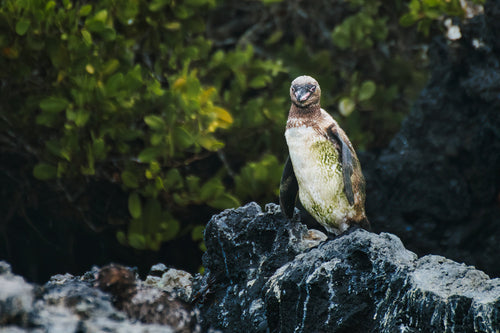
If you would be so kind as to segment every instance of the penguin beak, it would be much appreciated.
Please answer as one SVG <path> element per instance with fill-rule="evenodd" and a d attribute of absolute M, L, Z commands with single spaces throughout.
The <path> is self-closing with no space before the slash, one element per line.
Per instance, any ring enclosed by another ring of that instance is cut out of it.
<path fill-rule="evenodd" d="M 315 86 L 311 87 L 301 86 L 303 87 L 298 87 L 294 92 L 295 97 L 298 102 L 303 102 L 307 100 L 312 94 L 315 90 Z"/>
<path fill-rule="evenodd" d="M 297 100 L 297 101 L 302 102 L 308 99 L 311 94 L 310 92 L 306 91 L 304 90 L 306 89 L 301 89 L 295 92 L 295 96 Z"/>

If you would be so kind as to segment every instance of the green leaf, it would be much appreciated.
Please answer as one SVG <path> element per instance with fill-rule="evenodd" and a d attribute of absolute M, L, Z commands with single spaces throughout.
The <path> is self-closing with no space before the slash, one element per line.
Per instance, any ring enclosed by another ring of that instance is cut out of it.
<path fill-rule="evenodd" d="M 178 205 L 183 207 L 188 205 L 189 201 L 189 199 L 184 196 L 179 195 L 178 193 L 174 193 L 173 198 L 175 203 Z"/>
<path fill-rule="evenodd" d="M 355 108 L 355 104 L 350 98 L 346 97 L 342 98 L 338 105 L 339 111 L 342 115 L 346 117 L 350 115 L 354 110 Z"/>
<path fill-rule="evenodd" d="M 216 151 L 224 147 L 224 143 L 218 140 L 212 136 L 207 135 L 198 138 L 197 141 L 202 147 L 210 151 Z"/>
<path fill-rule="evenodd" d="M 180 22 L 176 21 L 172 21 L 174 22 L 168 22 L 163 25 L 165 29 L 170 30 L 178 30 L 182 27 L 181 26 Z"/>
<path fill-rule="evenodd" d="M 103 22 L 103 23 L 107 20 L 108 16 L 108 11 L 104 9 L 102 10 L 101 10 L 94 15 L 93 19 L 97 21 Z"/>
<path fill-rule="evenodd" d="M 90 32 L 84 29 L 82 29 L 81 32 L 83 39 L 88 46 L 92 45 L 92 36 Z"/>
<path fill-rule="evenodd" d="M 203 240 L 205 227 L 204 225 L 199 225 L 194 227 L 191 233 L 192 240 L 195 241 Z"/>
<path fill-rule="evenodd" d="M 21 36 L 25 35 L 31 23 L 30 20 L 29 20 L 25 18 L 21 18 L 16 24 L 16 25 L 15 29 L 17 34 Z"/>
<path fill-rule="evenodd" d="M 56 115 L 51 113 L 44 113 L 37 115 L 37 116 L 35 120 L 37 125 L 43 125 L 49 127 L 53 127 L 58 119 Z"/>
<path fill-rule="evenodd" d="M 83 109 L 79 109 L 76 113 L 74 121 L 77 127 L 82 127 L 86 124 L 90 117 L 90 112 L 87 110 Z"/>
<path fill-rule="evenodd" d="M 198 176 L 192 175 L 190 175 L 186 177 L 186 182 L 189 192 L 193 195 L 197 195 L 200 191 L 200 187 L 199 185 L 200 179 Z"/>
<path fill-rule="evenodd" d="M 154 115 L 147 115 L 149 116 L 145 116 L 144 119 L 145 122 L 151 129 L 156 130 L 164 130 L 166 125 L 164 120 L 160 116 Z"/>
<path fill-rule="evenodd" d="M 112 41 L 116 39 L 116 30 L 110 27 L 105 27 L 99 32 L 103 39 L 107 41 Z"/>
<path fill-rule="evenodd" d="M 99 21 L 94 19 L 95 18 L 87 18 L 85 22 L 85 27 L 90 31 L 96 33 L 101 33 L 107 28 L 104 22 Z"/>
<path fill-rule="evenodd" d="M 344 24 L 342 24 L 335 27 L 331 35 L 334 44 L 341 49 L 346 49 L 350 46 L 351 42 L 351 40 L 348 29 Z"/>
<path fill-rule="evenodd" d="M 284 34 L 283 30 L 279 29 L 277 30 L 276 30 L 269 36 L 265 42 L 266 45 L 271 45 L 276 43 L 280 41 Z"/>
<path fill-rule="evenodd" d="M 142 250 L 146 249 L 146 240 L 144 235 L 136 233 L 129 233 L 128 238 L 129 245 L 136 249 Z"/>
<path fill-rule="evenodd" d="M 200 198 L 202 201 L 206 201 L 217 198 L 218 197 L 222 194 L 225 189 L 220 179 L 218 178 L 213 178 L 206 182 L 205 182 L 200 191 Z"/>
<path fill-rule="evenodd" d="M 122 181 L 124 185 L 130 188 L 138 188 L 139 186 L 139 182 L 136 175 L 130 171 L 126 171 L 128 170 L 122 172 L 121 177 Z"/>
<path fill-rule="evenodd" d="M 45 8 L 46 13 L 47 12 L 51 11 L 55 6 L 56 8 L 56 2 L 52 0 L 51 1 L 47 1 Z"/>
<path fill-rule="evenodd" d="M 364 81 L 360 88 L 358 96 L 359 101 L 364 101 L 370 99 L 375 93 L 376 89 L 376 85 L 373 81 L 369 80 L 365 81 Z"/>
<path fill-rule="evenodd" d="M 144 163 L 149 163 L 155 161 L 162 153 L 163 149 L 159 147 L 149 147 L 140 152 L 138 156 L 138 158 L 139 162 Z"/>
<path fill-rule="evenodd" d="M 142 71 L 141 67 L 138 63 L 133 69 L 128 72 L 124 78 L 123 83 L 124 87 L 125 87 L 131 91 L 133 91 L 137 89 L 142 86 L 143 82 L 141 71 Z"/>
<path fill-rule="evenodd" d="M 202 252 L 206 252 L 207 250 L 207 249 L 206 245 L 204 241 L 203 241 L 199 243 L 199 248 Z M 205 269 L 202 265 L 199 270 L 199 273 L 202 274 L 203 274 L 203 273 Z"/>
<path fill-rule="evenodd" d="M 124 80 L 124 75 L 121 73 L 116 73 L 108 79 L 105 85 L 106 93 L 109 96 L 113 96 L 118 92 L 121 87 Z"/>
<path fill-rule="evenodd" d="M 108 61 L 107 61 L 104 66 L 102 72 L 104 75 L 108 75 L 116 71 L 120 65 L 120 62 L 116 59 L 112 59 Z"/>
<path fill-rule="evenodd" d="M 156 146 L 160 145 L 163 141 L 166 136 L 159 133 L 152 133 L 150 139 L 150 141 L 151 145 Z"/>
<path fill-rule="evenodd" d="M 422 6 L 421 1 L 419 0 L 411 0 L 409 4 L 408 3 L 408 7 L 410 11 L 411 12 L 415 13 L 419 12 Z"/>
<path fill-rule="evenodd" d="M 43 111 L 56 113 L 65 110 L 68 105 L 69 105 L 69 101 L 67 99 L 60 97 L 56 97 L 52 96 L 46 98 L 41 101 L 40 101 L 39 105 L 40 107 Z"/>
<path fill-rule="evenodd" d="M 155 12 L 160 10 L 166 5 L 170 3 L 170 0 L 155 0 L 151 1 L 148 7 L 150 11 L 151 11 Z"/>
<path fill-rule="evenodd" d="M 116 235 L 116 237 L 118 241 L 121 245 L 127 245 L 127 238 L 124 232 L 122 231 L 118 231 Z"/>
<path fill-rule="evenodd" d="M 191 146 L 194 142 L 192 135 L 184 128 L 182 127 L 175 127 L 173 130 L 173 136 L 175 144 L 182 150 L 187 148 Z"/>
<path fill-rule="evenodd" d="M 165 90 L 161 87 L 161 83 L 160 82 L 155 80 L 148 86 L 148 91 L 149 91 L 155 95 L 158 96 L 162 96 L 165 94 Z"/>
<path fill-rule="evenodd" d="M 71 0 L 62 0 L 62 3 L 65 9 L 68 10 L 72 8 L 72 4 Z"/>
<path fill-rule="evenodd" d="M 439 19 L 443 14 L 440 10 L 436 9 L 430 9 L 425 11 L 425 16 L 430 19 L 435 20 Z"/>
<path fill-rule="evenodd" d="M 220 196 L 216 199 L 208 202 L 208 205 L 215 208 L 220 209 L 224 209 L 237 207 L 241 205 L 238 199 L 231 195 L 227 193 L 225 193 L 221 196 Z"/>
<path fill-rule="evenodd" d="M 157 162 L 153 162 L 151 163 L 150 164 L 150 168 L 148 169 L 152 170 L 150 171 L 156 173 L 161 170 L 161 167 L 159 163 Z"/>
<path fill-rule="evenodd" d="M 411 13 L 407 13 L 400 17 L 399 24 L 404 27 L 408 27 L 412 25 L 419 20 L 418 15 L 419 14 L 417 14 L 410 12 Z"/>
<path fill-rule="evenodd" d="M 167 222 L 161 223 L 160 227 L 161 231 L 162 239 L 163 241 L 167 241 L 173 239 L 179 233 L 180 229 L 180 222 L 175 219 L 168 214 L 167 219 L 166 217 Z"/>
<path fill-rule="evenodd" d="M 271 77 L 268 75 L 259 75 L 250 80 L 249 85 L 252 88 L 256 89 L 263 88 L 271 81 Z"/>
<path fill-rule="evenodd" d="M 33 172 L 33 176 L 38 179 L 41 180 L 47 180 L 55 178 L 57 175 L 57 169 L 55 166 L 45 163 L 39 163 L 34 167 Z"/>
<path fill-rule="evenodd" d="M 163 181 L 161 177 L 157 176 L 155 179 L 155 185 L 158 190 L 165 190 L 165 185 L 164 187 Z"/>
<path fill-rule="evenodd" d="M 92 5 L 90 4 L 88 4 L 81 7 L 78 13 L 81 16 L 86 16 L 91 13 L 92 9 Z"/>
<path fill-rule="evenodd" d="M 180 19 L 186 19 L 190 17 L 193 13 L 193 10 L 190 8 L 186 6 L 182 5 L 175 5 L 177 6 L 173 7 L 174 16 Z"/>
<path fill-rule="evenodd" d="M 142 213 L 142 207 L 140 198 L 137 192 L 131 192 L 128 198 L 128 208 L 130 213 L 133 218 L 137 218 L 141 217 Z"/>
<path fill-rule="evenodd" d="M 167 188 L 168 189 L 172 190 L 179 189 L 183 187 L 183 179 L 178 169 L 172 168 L 167 173 L 165 177 L 164 183 Z"/>

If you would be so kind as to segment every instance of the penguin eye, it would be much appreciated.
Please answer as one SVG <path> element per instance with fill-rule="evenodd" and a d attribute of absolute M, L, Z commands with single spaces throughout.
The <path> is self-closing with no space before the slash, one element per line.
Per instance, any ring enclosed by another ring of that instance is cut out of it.
<path fill-rule="evenodd" d="M 312 93 L 315 91 L 316 87 L 315 85 L 312 85 L 308 87 L 308 90 Z"/>
<path fill-rule="evenodd" d="M 296 87 L 294 86 L 291 87 L 292 92 L 295 92 L 296 91 Z"/>

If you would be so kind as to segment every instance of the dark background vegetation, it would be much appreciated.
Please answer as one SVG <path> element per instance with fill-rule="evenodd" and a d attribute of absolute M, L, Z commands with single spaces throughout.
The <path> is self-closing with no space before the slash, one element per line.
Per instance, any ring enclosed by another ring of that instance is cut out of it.
<path fill-rule="evenodd" d="M 287 152 L 283 135 L 289 104 L 288 91 L 290 80 L 303 73 L 313 76 L 322 84 L 322 106 L 339 121 L 359 151 L 376 154 L 389 144 L 428 78 L 428 47 L 433 37 L 446 34 L 445 20 L 450 17 L 456 23 L 477 9 L 472 2 L 464 9 L 457 0 L 331 1 L 132 0 L 78 1 L 6 1 L 0 1 L 0 152 L 1 166 L 0 257 L 12 263 L 14 271 L 40 283 L 55 273 L 70 272 L 77 275 L 92 266 L 113 261 L 136 267 L 142 272 L 158 261 L 193 272 L 200 270 L 203 226 L 215 212 L 254 200 L 261 204 L 277 201 L 279 179 Z M 418 248 L 420 255 L 429 248 Z"/>

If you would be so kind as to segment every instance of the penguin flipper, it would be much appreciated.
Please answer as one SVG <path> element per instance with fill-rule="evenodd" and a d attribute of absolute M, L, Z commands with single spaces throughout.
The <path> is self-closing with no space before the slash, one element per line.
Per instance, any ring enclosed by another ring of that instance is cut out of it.
<path fill-rule="evenodd" d="M 293 168 L 290 157 L 288 157 L 285 165 L 280 183 L 279 204 L 280 202 L 281 211 L 285 214 L 287 218 L 291 219 L 293 216 L 296 199 L 298 191 L 298 184 Z"/>
<path fill-rule="evenodd" d="M 354 170 L 353 163 L 353 158 L 351 150 L 346 142 L 340 134 L 338 130 L 334 129 L 333 126 L 328 129 L 330 140 L 334 139 L 336 144 L 340 146 L 343 179 L 344 185 L 344 191 L 350 205 L 354 205 L 354 194 L 352 185 L 351 176 Z"/>

